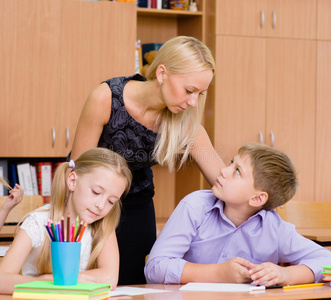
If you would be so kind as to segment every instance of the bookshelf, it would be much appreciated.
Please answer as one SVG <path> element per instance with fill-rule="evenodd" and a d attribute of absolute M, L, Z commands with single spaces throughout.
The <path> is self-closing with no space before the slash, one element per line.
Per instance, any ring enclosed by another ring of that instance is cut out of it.
<path fill-rule="evenodd" d="M 215 0 L 197 0 L 198 12 L 193 12 L 165 9 L 161 10 L 141 8 L 137 8 L 135 3 L 123 3 L 108 1 L 42 0 L 5 0 L 0 2 L 0 32 L 5 37 L 0 52 L 0 59 L 4 67 L 0 69 L 0 76 L 5 79 L 0 82 L 0 95 L 2 102 L 0 113 L 1 124 L 0 139 L 6 141 L 0 148 L 0 159 L 6 159 L 9 163 L 30 162 L 50 162 L 55 163 L 64 161 L 71 148 L 80 112 L 89 92 L 102 81 L 108 78 L 134 73 L 134 64 L 135 40 L 140 39 L 142 43 L 162 43 L 177 35 L 191 35 L 203 41 L 213 50 L 215 14 Z M 154 166 L 156 191 L 155 201 L 157 218 L 168 218 L 179 201 L 187 194 L 201 187 L 203 182 L 199 171 L 194 163 L 188 163 L 185 168 L 176 173 L 169 174 L 166 168 Z M 208 112 L 207 117 L 212 113 L 213 101 L 209 96 L 206 107 Z"/>
<path fill-rule="evenodd" d="M 215 0 L 197 1 L 198 8 L 197 12 L 184 11 L 167 9 L 160 9 L 137 8 L 137 35 L 136 39 L 141 39 L 141 44 L 154 43 L 162 43 L 178 35 L 186 35 L 195 37 L 204 42 L 213 51 L 214 47 L 215 15 Z M 164 222 L 170 215 L 180 200 L 185 196 L 191 192 L 202 188 L 208 186 L 194 162 L 188 162 L 182 169 L 177 172 L 169 173 L 168 169 L 157 165 L 153 167 L 155 190 L 155 195 L 154 199 L 156 215 L 158 222 Z M 209 95 L 207 98 L 205 117 L 213 116 L 213 100 L 212 96 L 214 87 L 212 83 L 209 89 Z M 209 134 L 213 129 L 213 125 L 209 122 L 206 129 Z"/>

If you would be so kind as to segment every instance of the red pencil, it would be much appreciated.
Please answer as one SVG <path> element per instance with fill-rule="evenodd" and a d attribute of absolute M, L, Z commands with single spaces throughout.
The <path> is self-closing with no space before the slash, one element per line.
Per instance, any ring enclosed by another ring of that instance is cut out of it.
<path fill-rule="evenodd" d="M 80 234 L 78 239 L 77 242 L 80 242 L 84 233 L 85 230 L 87 226 L 87 222 L 85 221 Z"/>

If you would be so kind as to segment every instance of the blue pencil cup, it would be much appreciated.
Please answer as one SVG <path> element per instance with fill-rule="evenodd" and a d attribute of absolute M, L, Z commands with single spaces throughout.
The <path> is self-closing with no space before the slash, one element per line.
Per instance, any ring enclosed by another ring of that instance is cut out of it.
<path fill-rule="evenodd" d="M 54 285 L 76 285 L 78 280 L 80 262 L 81 242 L 51 242 L 51 258 L 53 274 L 54 281 Z"/>

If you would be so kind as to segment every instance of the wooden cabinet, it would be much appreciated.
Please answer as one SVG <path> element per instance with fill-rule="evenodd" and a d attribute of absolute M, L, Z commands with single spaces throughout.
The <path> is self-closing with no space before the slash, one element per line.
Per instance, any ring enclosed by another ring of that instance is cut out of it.
<path fill-rule="evenodd" d="M 0 149 L 0 157 L 65 157 L 70 151 L 80 112 L 89 92 L 102 81 L 114 76 L 134 73 L 134 63 L 136 16 L 136 8 L 134 3 L 124 3 L 62 0 L 0 0 L 0 31 L 3 38 L 0 53 L 1 69 L 0 95 L 2 105 L 0 114 L 2 128 L 0 137 L 4 142 Z"/>
<path fill-rule="evenodd" d="M 295 198 L 299 200 L 310 200 L 314 198 L 315 146 L 315 111 L 316 89 L 316 53 L 317 45 L 314 39 L 316 31 L 306 31 L 302 29 L 304 18 L 316 29 L 316 1 L 254 1 L 251 10 L 247 6 L 247 1 L 217 1 L 216 50 L 216 60 L 217 66 L 215 96 L 214 137 L 215 147 L 221 154 L 227 164 L 242 144 L 253 141 L 266 143 L 284 151 L 292 158 L 297 168 L 300 186 Z M 278 26 L 282 28 L 275 32 L 266 17 L 272 15 L 271 7 L 275 7 L 277 18 L 275 30 Z M 261 28 L 261 10 L 266 7 L 264 26 Z M 234 20 L 242 19 L 242 23 L 235 22 L 239 27 L 228 28 Z M 297 10 L 292 19 L 288 17 Z M 247 11 L 249 16 L 242 17 Z M 226 17 L 229 12 L 232 18 Z"/>
<path fill-rule="evenodd" d="M 315 181 L 316 185 L 315 192 L 315 199 L 318 201 L 331 201 L 331 187 L 330 182 L 331 178 L 330 174 L 331 162 L 330 156 L 331 150 L 331 140 L 330 136 L 331 128 L 331 87 L 330 83 L 331 73 L 331 0 L 318 0 L 318 28 L 317 35 L 318 39 L 317 46 L 317 92 L 316 115 L 316 172 Z"/>
<path fill-rule="evenodd" d="M 58 156 L 67 156 L 72 147 L 75 132 L 81 110 L 91 90 L 108 78 L 120 76 L 126 76 L 134 73 L 135 55 L 136 8 L 135 3 L 120 3 L 105 1 L 94 2 L 90 1 L 80 1 L 64 0 L 62 4 L 61 67 L 61 102 L 59 140 L 60 147 Z"/>
<path fill-rule="evenodd" d="M 219 0 L 216 6 L 216 34 L 231 35 L 274 37 L 293 38 L 304 38 L 313 39 L 316 35 L 316 1 L 312 0 L 253 0 L 249 1 L 237 0 Z"/>
<path fill-rule="evenodd" d="M 59 127 L 58 104 L 60 97 L 60 53 L 61 13 L 59 1 L 29 0 L 0 0 L 0 29 L 1 35 L 0 60 L 0 91 L 1 107 L 0 112 L 1 126 L 0 137 L 1 141 L 0 156 L 8 157 L 31 156 L 52 156 L 57 154 L 57 150 L 52 143 L 52 130 Z"/>

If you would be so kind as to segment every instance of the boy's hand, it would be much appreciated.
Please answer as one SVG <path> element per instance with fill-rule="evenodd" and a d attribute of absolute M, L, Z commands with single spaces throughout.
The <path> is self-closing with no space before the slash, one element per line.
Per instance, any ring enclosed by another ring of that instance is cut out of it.
<path fill-rule="evenodd" d="M 245 259 L 238 257 L 234 257 L 225 262 L 221 264 L 221 265 L 225 266 L 220 270 L 224 273 L 220 276 L 226 279 L 227 280 L 222 282 L 239 283 L 249 283 L 253 280 L 251 280 L 251 276 L 249 272 L 249 268 L 252 264 L 248 261 Z"/>
<path fill-rule="evenodd" d="M 2 209 L 8 211 L 8 212 L 14 207 L 22 201 L 23 197 L 23 193 L 24 193 L 23 189 L 20 185 L 16 184 L 15 183 L 15 187 L 11 190 L 9 191 L 9 195 L 6 199 L 2 207 Z"/>
<path fill-rule="evenodd" d="M 249 272 L 250 273 L 252 281 L 257 285 L 271 286 L 273 285 L 286 284 L 287 281 L 288 283 L 288 274 L 285 268 L 269 262 L 268 262 L 256 265 L 251 264 Z"/>

